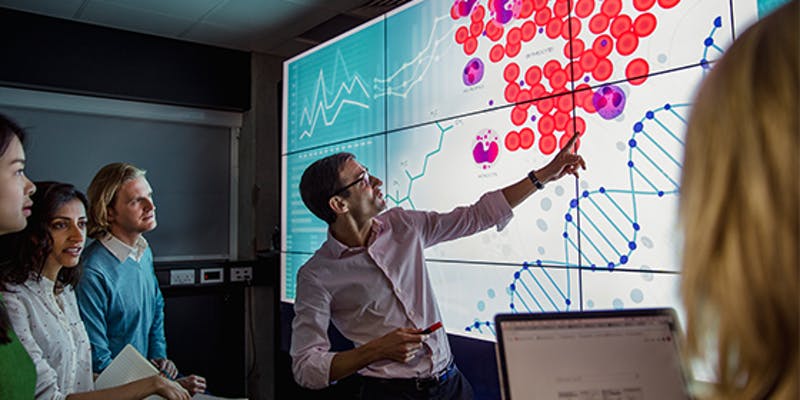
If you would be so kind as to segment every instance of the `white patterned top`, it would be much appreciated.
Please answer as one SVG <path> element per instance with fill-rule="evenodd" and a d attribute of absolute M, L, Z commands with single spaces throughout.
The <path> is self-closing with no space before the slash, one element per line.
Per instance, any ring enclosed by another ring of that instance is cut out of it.
<path fill-rule="evenodd" d="M 94 390 L 94 385 L 91 364 L 91 352 L 89 339 L 80 316 L 74 291 L 71 287 L 67 287 L 58 295 L 54 295 L 54 282 L 45 277 L 38 280 L 32 277 L 20 285 L 7 285 L 7 291 L 3 293 L 12 325 L 22 344 L 30 355 L 36 367 L 37 376 L 35 394 L 36 400 L 63 400 L 69 394 Z"/>

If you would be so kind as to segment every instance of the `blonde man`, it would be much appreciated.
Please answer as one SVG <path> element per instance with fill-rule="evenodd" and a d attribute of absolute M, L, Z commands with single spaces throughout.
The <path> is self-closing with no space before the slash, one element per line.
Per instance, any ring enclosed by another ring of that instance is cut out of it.
<path fill-rule="evenodd" d="M 687 312 L 688 350 L 692 356 L 699 358 L 706 354 L 715 354 L 714 364 L 718 366 L 714 397 L 744 399 L 799 399 L 798 340 L 799 336 L 798 247 L 800 240 L 799 134 L 800 46 L 800 8 L 797 1 L 792 1 L 757 23 L 740 36 L 709 74 L 698 94 L 688 126 L 680 208 L 685 240 L 684 248 L 682 293 Z"/>
<path fill-rule="evenodd" d="M 164 301 L 154 272 L 152 252 L 143 234 L 154 229 L 157 225 L 151 186 L 145 177 L 145 171 L 126 163 L 113 163 L 103 167 L 93 179 L 87 191 L 90 204 L 88 235 L 96 240 L 85 249 L 83 260 L 84 266 L 83 276 L 76 291 L 81 315 L 91 342 L 93 370 L 98 373 L 105 369 L 128 342 L 149 359 L 169 378 L 175 378 L 178 372 L 173 362 L 167 358 L 164 331 Z M 191 393 L 204 392 L 205 379 L 192 375 L 177 380 Z"/>

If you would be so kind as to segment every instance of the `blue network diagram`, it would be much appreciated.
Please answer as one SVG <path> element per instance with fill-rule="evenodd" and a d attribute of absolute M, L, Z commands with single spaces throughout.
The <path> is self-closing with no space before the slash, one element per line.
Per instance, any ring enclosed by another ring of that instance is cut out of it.
<path fill-rule="evenodd" d="M 564 93 L 531 99 L 526 125 L 532 128 L 530 148 L 509 151 L 509 132 L 521 132 L 508 115 L 517 104 L 503 99 L 505 64 L 487 62 L 489 48 L 479 45 L 475 55 L 486 61 L 483 82 L 467 87 L 462 80 L 463 66 L 472 60 L 454 39 L 460 23 L 450 16 L 452 0 L 426 0 L 413 3 L 285 63 L 282 240 L 282 301 L 294 301 L 294 273 L 326 239 L 327 227 L 304 208 L 297 189 L 301 173 L 311 162 L 338 151 L 350 151 L 382 181 L 388 206 L 443 211 L 476 201 L 482 193 L 512 184 L 530 170 L 544 165 L 553 155 L 540 151 L 546 137 L 537 127 L 545 115 L 537 105 L 544 103 L 572 103 L 570 124 L 585 123 L 579 151 L 590 166 L 578 179 L 566 179 L 550 185 L 515 210 L 515 217 L 504 231 L 492 230 L 428 249 L 425 256 L 447 332 L 490 340 L 494 340 L 493 314 L 500 312 L 540 312 L 662 306 L 681 307 L 677 291 L 680 277 L 677 207 L 685 128 L 696 88 L 739 31 L 762 12 L 762 1 L 681 1 L 673 8 L 658 11 L 659 24 L 649 42 L 643 40 L 634 56 L 648 60 L 650 67 L 644 83 L 625 78 L 625 57 L 608 56 L 618 66 L 607 81 L 583 80 L 572 82 Z M 582 92 L 595 93 L 612 86 L 628 101 L 622 113 L 607 119 L 577 100 Z M 523 51 L 530 66 L 543 64 L 550 58 L 569 65 L 557 40 L 540 33 Z M 625 0 L 622 11 L 632 11 L 632 1 Z M 571 39 L 589 39 L 585 30 Z"/>

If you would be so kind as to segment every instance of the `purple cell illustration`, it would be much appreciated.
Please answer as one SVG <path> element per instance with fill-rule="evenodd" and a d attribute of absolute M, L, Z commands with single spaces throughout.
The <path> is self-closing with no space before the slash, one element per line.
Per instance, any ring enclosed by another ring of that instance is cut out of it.
<path fill-rule="evenodd" d="M 494 20 L 501 24 L 505 24 L 512 20 L 513 17 L 518 17 L 522 6 L 522 0 L 489 0 L 488 7 L 493 16 Z"/>
<path fill-rule="evenodd" d="M 614 85 L 608 85 L 597 90 L 593 96 L 592 101 L 595 108 L 600 116 L 605 119 L 608 120 L 615 118 L 621 114 L 624 110 L 626 100 L 625 93 L 618 87 Z"/>
<path fill-rule="evenodd" d="M 498 135 L 491 129 L 484 129 L 476 136 L 476 140 L 474 144 L 472 153 L 474 162 L 482 169 L 485 170 L 491 167 L 496 161 L 498 159 L 499 153 Z"/>
<path fill-rule="evenodd" d="M 484 65 L 481 59 L 476 57 L 469 60 L 464 68 L 462 77 L 463 81 L 466 86 L 470 86 L 474 85 L 478 83 L 482 80 L 484 73 Z"/>
<path fill-rule="evenodd" d="M 477 0 L 456 0 L 454 4 L 456 6 L 458 13 L 461 17 L 465 17 L 471 14 L 473 10 L 477 4 Z"/>

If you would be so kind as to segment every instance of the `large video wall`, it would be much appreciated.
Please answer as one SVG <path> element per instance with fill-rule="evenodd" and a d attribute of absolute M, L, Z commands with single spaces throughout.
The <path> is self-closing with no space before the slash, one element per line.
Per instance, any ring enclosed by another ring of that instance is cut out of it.
<path fill-rule="evenodd" d="M 776 2 L 748 0 L 574 0 L 427 0 L 412 3 L 285 62 L 284 66 L 282 258 L 282 301 L 294 300 L 296 271 L 326 239 L 327 227 L 304 207 L 298 189 L 301 173 L 311 162 L 336 152 L 349 151 L 383 181 L 388 207 L 444 211 L 476 201 L 482 193 L 517 182 L 530 170 L 543 166 L 575 132 L 580 132 L 579 150 L 589 166 L 577 180 L 571 177 L 552 183 L 515 209 L 515 218 L 501 233 L 493 230 L 427 249 L 427 262 L 447 332 L 494 340 L 493 315 L 499 312 L 535 312 L 672 306 L 679 309 L 680 247 L 677 212 L 685 128 L 696 87 L 739 32 Z"/>

